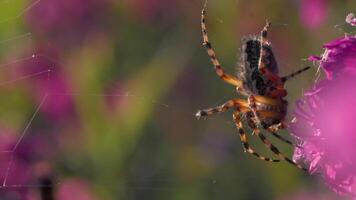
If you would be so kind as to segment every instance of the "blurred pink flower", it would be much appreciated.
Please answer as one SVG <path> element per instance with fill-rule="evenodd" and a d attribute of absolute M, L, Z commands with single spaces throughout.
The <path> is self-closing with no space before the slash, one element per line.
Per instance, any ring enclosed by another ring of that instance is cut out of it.
<path fill-rule="evenodd" d="M 69 199 L 78 200 L 94 200 L 96 199 L 92 193 L 91 190 L 89 183 L 83 180 L 76 178 L 70 178 L 72 179 L 65 180 L 60 184 L 58 189 L 56 193 L 57 200 L 71 200 Z"/>
<path fill-rule="evenodd" d="M 167 19 L 175 16 L 178 14 L 177 10 L 179 7 L 176 0 L 148 0 L 150 1 L 144 0 L 123 0 L 122 2 L 127 5 L 128 9 L 132 10 L 131 14 L 135 17 L 137 17 L 141 20 L 153 23 L 157 23 L 157 20 Z"/>
<path fill-rule="evenodd" d="M 308 192 L 300 192 L 296 194 L 289 194 L 285 197 L 278 199 L 281 200 L 341 200 L 340 197 L 334 196 L 336 195 L 326 193 Z"/>
<path fill-rule="evenodd" d="M 35 106 L 40 105 L 43 100 L 45 101 L 41 107 L 40 112 L 45 114 L 47 118 L 60 122 L 65 120 L 72 121 L 75 116 L 74 96 L 68 94 L 72 92 L 72 86 L 67 75 L 63 69 L 64 67 L 59 60 L 60 60 L 59 52 L 57 50 L 39 45 L 37 47 L 39 54 L 35 54 L 32 60 L 21 65 L 19 69 L 19 77 L 32 76 L 29 79 L 30 83 L 28 85 L 31 91 L 30 93 L 37 102 Z M 49 96 L 44 100 L 45 95 Z"/>
<path fill-rule="evenodd" d="M 105 30 L 105 18 L 109 10 L 109 0 L 72 0 L 68 1 L 64 0 L 50 0 L 46 1 L 42 1 L 30 9 L 26 18 L 31 30 L 36 34 L 51 40 L 52 42 L 56 42 L 55 46 L 70 45 L 76 45 L 86 38 L 85 36 L 93 30 Z"/>
<path fill-rule="evenodd" d="M 356 36 L 348 36 L 350 37 L 341 38 L 324 45 L 325 51 L 321 57 L 311 57 L 311 60 L 319 62 L 321 67 L 326 73 L 327 79 L 320 81 L 314 85 L 312 89 L 305 93 L 303 98 L 297 101 L 295 112 L 296 122 L 290 126 L 291 132 L 302 141 L 302 148 L 296 148 L 294 154 L 294 161 L 304 161 L 309 167 L 309 173 L 321 173 L 326 183 L 335 191 L 341 194 L 356 194 L 356 161 L 355 157 L 356 153 L 356 94 L 355 90 L 356 82 Z"/>
<path fill-rule="evenodd" d="M 11 200 L 13 199 L 26 200 L 30 190 L 25 186 L 29 184 L 33 177 L 31 173 L 31 164 L 29 161 L 27 156 L 21 153 L 20 146 L 15 153 L 11 153 L 18 139 L 15 134 L 8 130 L 0 127 L 0 181 L 1 186 L 5 182 L 7 187 L 0 189 L 0 200 Z M 13 187 L 14 185 L 19 187 Z M 20 187 L 22 185 L 25 187 Z"/>
<path fill-rule="evenodd" d="M 317 28 L 322 25 L 322 23 L 327 20 L 326 19 L 328 14 L 328 4 L 327 0 L 301 0 L 300 3 L 300 19 L 304 26 L 308 27 L 307 28 L 312 30 Z"/>

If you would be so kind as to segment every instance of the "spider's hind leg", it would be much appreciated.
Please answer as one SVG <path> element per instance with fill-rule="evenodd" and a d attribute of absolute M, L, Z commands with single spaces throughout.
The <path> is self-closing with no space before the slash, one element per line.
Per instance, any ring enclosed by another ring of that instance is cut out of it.
<path fill-rule="evenodd" d="M 255 135 L 259 137 L 260 139 L 264 144 L 267 147 L 282 160 L 284 160 L 290 164 L 291 164 L 296 167 L 302 170 L 307 171 L 309 171 L 304 167 L 296 163 L 292 160 L 284 155 L 284 154 L 280 152 L 280 150 L 269 141 L 261 132 L 256 126 L 254 126 L 250 128 L 252 128 Z"/>
<path fill-rule="evenodd" d="M 264 144 L 267 147 L 282 160 L 284 160 L 298 168 L 302 170 L 307 171 L 307 169 L 300 165 L 294 162 L 294 161 L 287 157 L 279 151 L 279 149 L 272 144 L 261 132 L 260 130 L 256 125 L 256 124 L 252 118 L 248 117 L 247 116 L 248 124 L 253 131 L 253 135 L 255 135 L 259 137 L 260 139 Z"/>
<path fill-rule="evenodd" d="M 266 130 L 270 133 L 275 137 L 280 140 L 290 145 L 300 148 L 303 148 L 300 145 L 296 144 L 293 142 L 285 138 L 277 133 L 277 131 L 282 129 L 283 127 L 284 129 L 284 126 L 280 124 L 277 126 L 272 126 L 267 128 Z"/>
<path fill-rule="evenodd" d="M 249 145 L 247 136 L 243 128 L 243 126 L 240 115 L 240 110 L 237 109 L 233 114 L 233 117 L 234 121 L 239 133 L 240 139 L 246 152 L 247 152 L 258 158 L 258 159 L 270 162 L 278 162 L 281 161 L 277 159 L 273 159 L 266 157 L 262 156 L 256 152 Z"/>

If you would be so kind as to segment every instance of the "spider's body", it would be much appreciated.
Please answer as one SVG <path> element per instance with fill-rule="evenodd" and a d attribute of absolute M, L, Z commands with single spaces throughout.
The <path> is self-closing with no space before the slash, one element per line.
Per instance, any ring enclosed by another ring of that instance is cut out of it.
<path fill-rule="evenodd" d="M 241 57 L 240 72 L 237 77 L 242 80 L 243 84 L 242 88 L 245 93 L 246 96 L 253 95 L 270 96 L 270 93 L 276 90 L 276 86 L 274 82 L 268 79 L 268 77 L 260 73 L 259 69 L 259 65 L 261 50 L 261 44 L 259 36 L 250 36 L 242 39 Z M 278 100 L 278 105 L 271 105 L 259 102 L 256 102 L 256 110 L 262 110 L 279 113 L 279 115 L 272 116 L 268 117 L 260 117 L 260 121 L 261 125 L 265 128 L 281 123 L 285 118 L 288 102 L 281 98 L 284 96 L 280 96 L 274 99 Z M 278 75 L 278 66 L 271 47 L 270 43 L 262 45 L 263 54 L 263 58 L 261 61 L 265 66 L 267 70 L 276 75 Z"/>
<path fill-rule="evenodd" d="M 198 118 L 216 113 L 227 111 L 229 109 L 233 109 L 233 118 L 245 151 L 263 160 L 268 161 L 279 162 L 277 160 L 262 156 L 254 151 L 250 146 L 247 140 L 247 136 L 244 130 L 242 120 L 244 118 L 249 126 L 253 131 L 254 135 L 258 136 L 267 147 L 281 159 L 301 169 L 305 169 L 301 166 L 295 163 L 290 159 L 282 154 L 261 132 L 260 127 L 269 132 L 280 140 L 293 145 L 293 143 L 285 139 L 275 132 L 283 128 L 286 114 L 288 102 L 283 98 L 288 94 L 284 88 L 284 83 L 290 78 L 310 68 L 308 67 L 304 68 L 285 77 L 278 76 L 278 66 L 271 47 L 270 43 L 267 39 L 267 31 L 270 24 L 268 22 L 261 32 L 261 36 L 250 36 L 243 39 L 243 43 L 241 51 L 241 62 L 239 66 L 239 73 L 236 77 L 225 73 L 208 38 L 207 28 L 205 22 L 205 6 L 203 7 L 201 19 L 201 25 L 203 37 L 203 45 L 207 48 L 207 52 L 215 68 L 216 74 L 224 81 L 236 87 L 236 91 L 240 94 L 246 97 L 233 99 L 218 107 L 201 110 L 198 111 L 196 115 Z"/>
<path fill-rule="evenodd" d="M 242 43 L 243 41 L 241 52 L 241 67 L 240 65 L 241 73 L 237 75 L 244 83 L 244 90 L 256 95 L 267 95 L 269 91 L 273 89 L 272 82 L 266 77 L 262 75 L 259 71 L 259 65 L 261 44 L 259 39 L 256 35 L 251 37 L 243 38 Z M 265 44 L 267 45 L 263 45 L 263 49 L 266 54 L 262 62 L 264 62 L 267 69 L 273 73 L 278 75 L 278 66 L 274 57 L 270 44 Z"/>

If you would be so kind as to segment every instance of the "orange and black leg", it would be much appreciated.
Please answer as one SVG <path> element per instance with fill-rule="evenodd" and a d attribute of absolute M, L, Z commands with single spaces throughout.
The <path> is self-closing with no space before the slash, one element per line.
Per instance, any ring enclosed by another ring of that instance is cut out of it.
<path fill-rule="evenodd" d="M 205 10 L 207 2 L 208 1 L 206 1 L 202 10 L 201 15 L 201 26 L 203 38 L 203 46 L 205 46 L 207 50 L 207 52 L 215 68 L 216 73 L 221 79 L 230 84 L 240 88 L 242 87 L 242 81 L 236 78 L 236 77 L 225 73 L 219 61 L 213 48 L 211 43 L 209 41 L 206 25 L 205 20 L 205 15 L 206 11 Z"/>
<path fill-rule="evenodd" d="M 268 28 L 270 27 L 271 23 L 267 20 L 266 19 L 266 24 L 262 30 L 261 33 L 261 43 L 262 45 L 267 44 L 268 40 L 267 41 Z"/>
<path fill-rule="evenodd" d="M 255 120 L 257 124 L 257 126 L 260 126 L 261 124 L 260 118 L 261 118 L 259 113 L 257 111 L 256 99 L 254 95 L 250 95 L 248 98 L 248 105 L 253 114 Z"/>
<path fill-rule="evenodd" d="M 300 148 L 302 148 L 302 147 L 287 139 L 277 133 L 277 131 L 282 129 L 284 128 L 281 124 L 280 126 L 270 127 L 266 128 L 268 129 L 266 130 L 278 139 L 290 145 Z"/>
<path fill-rule="evenodd" d="M 246 100 L 240 99 L 233 99 L 228 101 L 222 105 L 217 107 L 200 110 L 196 113 L 196 116 L 199 120 L 199 118 L 215 114 L 215 113 L 219 113 L 224 112 L 231 108 L 238 108 L 243 111 L 248 110 L 248 105 Z"/>
<path fill-rule="evenodd" d="M 300 74 L 305 71 L 306 71 L 312 67 L 308 66 L 306 67 L 305 67 L 288 75 L 281 78 L 282 82 L 285 82 L 290 79 Z"/>
<path fill-rule="evenodd" d="M 272 127 L 268 127 L 266 130 L 278 139 L 286 143 L 291 145 L 296 146 L 295 144 L 281 136 L 277 133 L 276 132 L 281 129 L 281 126 L 274 126 Z M 253 129 L 257 128 L 257 124 L 255 118 L 255 117 L 252 112 L 248 112 L 250 113 L 247 113 L 247 122 L 250 128 L 251 127 Z M 264 116 L 264 112 L 259 111 L 262 113 L 258 114 Z"/>
<path fill-rule="evenodd" d="M 269 26 L 270 28 L 271 23 L 267 21 L 265 26 L 264 27 L 261 32 L 260 41 L 260 46 L 261 44 L 260 50 L 260 54 L 258 66 L 259 72 L 263 75 L 267 77 L 270 81 L 274 82 L 274 85 L 278 86 L 281 85 L 281 89 L 283 89 L 283 85 L 280 84 L 282 83 L 278 74 L 275 74 L 268 70 L 267 66 L 266 68 L 267 56 L 269 56 L 264 47 L 270 45 L 267 38 L 268 30 Z"/>
<path fill-rule="evenodd" d="M 249 145 L 247 136 L 243 128 L 243 124 L 242 123 L 240 113 L 242 113 L 238 110 L 236 110 L 233 114 L 234 124 L 235 122 L 236 127 L 237 127 L 241 142 L 242 142 L 245 152 L 249 153 L 261 160 L 267 161 L 270 162 L 278 162 L 281 161 L 277 159 L 273 159 L 263 156 L 262 156 L 259 154 L 253 149 Z"/>
<path fill-rule="evenodd" d="M 266 146 L 275 154 L 282 160 L 284 160 L 300 169 L 307 171 L 304 167 L 296 163 L 287 157 L 282 154 L 278 149 L 278 148 L 273 145 L 261 132 L 261 131 L 257 126 L 254 119 L 253 118 L 252 119 L 253 115 L 247 115 L 247 123 L 252 130 L 253 130 L 253 134 L 251 135 L 255 135 L 258 136 L 265 145 Z"/>
<path fill-rule="evenodd" d="M 303 167 L 303 166 L 296 163 L 292 160 L 281 153 L 279 149 L 272 144 L 260 131 L 257 127 L 250 127 L 253 128 L 254 134 L 260 138 L 260 139 L 265 145 L 268 148 L 282 160 L 284 160 L 290 164 L 291 164 L 296 167 L 302 170 L 307 171 L 307 169 Z"/>
<path fill-rule="evenodd" d="M 260 54 L 258 68 L 261 74 L 265 75 L 269 72 L 266 67 L 265 64 L 264 60 L 266 55 L 266 51 L 264 50 L 263 46 L 268 45 L 269 45 L 268 42 L 267 37 L 268 29 L 271 24 L 271 23 L 267 21 L 265 26 L 264 27 L 261 32 L 260 41 L 260 46 L 261 44 L 260 50 Z"/>

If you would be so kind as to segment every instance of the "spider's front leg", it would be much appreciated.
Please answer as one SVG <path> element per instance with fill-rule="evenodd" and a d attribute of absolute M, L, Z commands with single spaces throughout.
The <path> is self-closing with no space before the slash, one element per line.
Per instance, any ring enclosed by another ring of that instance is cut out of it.
<path fill-rule="evenodd" d="M 268 76 L 270 80 L 272 80 L 276 78 L 278 78 L 278 76 L 276 76 L 267 69 L 265 65 L 266 55 L 267 53 L 263 47 L 266 45 L 269 45 L 267 38 L 268 28 L 270 27 L 271 23 L 267 21 L 266 20 L 266 24 L 264 27 L 261 32 L 260 41 L 260 45 L 261 45 L 260 49 L 260 53 L 258 65 L 258 68 L 261 74 L 266 75 Z"/>
<path fill-rule="evenodd" d="M 271 62 L 268 57 L 269 57 L 271 53 L 266 49 L 270 49 L 270 43 L 269 43 L 267 38 L 268 28 L 270 27 L 271 23 L 267 21 L 265 26 L 264 27 L 261 32 L 260 41 L 260 54 L 258 64 L 258 68 L 260 73 L 274 83 L 273 85 L 277 86 L 279 89 L 277 90 L 282 90 L 279 92 L 283 92 L 283 83 L 278 75 L 270 70 L 267 65 L 271 65 L 270 61 Z M 287 95 L 285 94 L 278 94 L 281 95 Z"/>
<path fill-rule="evenodd" d="M 206 1 L 203 8 L 201 12 L 201 25 L 203 40 L 203 45 L 207 50 L 207 52 L 213 64 L 217 75 L 223 80 L 228 83 L 237 87 L 242 87 L 242 81 L 235 77 L 224 72 L 224 71 L 219 61 L 213 48 L 211 43 L 209 41 L 207 29 L 205 19 L 206 10 L 205 10 L 207 2 L 208 1 Z"/>
<path fill-rule="evenodd" d="M 220 106 L 217 107 L 200 110 L 196 113 L 196 116 L 199 120 L 202 116 L 203 117 L 215 114 L 215 113 L 219 113 L 224 112 L 231 108 L 236 108 L 238 107 L 243 110 L 248 110 L 248 105 L 246 100 L 240 99 L 234 99 L 230 100 Z"/>

